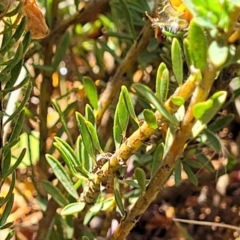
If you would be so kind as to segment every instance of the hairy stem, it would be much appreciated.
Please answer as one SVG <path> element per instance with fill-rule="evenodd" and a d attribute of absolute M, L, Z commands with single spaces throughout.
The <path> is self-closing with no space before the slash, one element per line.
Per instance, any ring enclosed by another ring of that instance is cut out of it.
<path fill-rule="evenodd" d="M 110 240 L 125 239 L 140 217 L 148 207 L 152 201 L 156 198 L 157 194 L 164 188 L 165 183 L 171 174 L 174 168 L 176 160 L 180 157 L 184 149 L 185 145 L 191 134 L 191 130 L 194 123 L 194 119 L 192 113 L 192 106 L 197 103 L 203 101 L 207 98 L 216 75 L 217 69 L 210 63 L 208 63 L 207 67 L 203 74 L 203 78 L 200 84 L 198 84 L 195 90 L 189 106 L 188 111 L 184 118 L 182 123 L 175 136 L 172 144 L 165 157 L 161 166 L 147 187 L 146 192 L 141 195 L 129 213 L 128 213 L 126 218 L 122 220 L 115 232 L 111 237 Z"/>

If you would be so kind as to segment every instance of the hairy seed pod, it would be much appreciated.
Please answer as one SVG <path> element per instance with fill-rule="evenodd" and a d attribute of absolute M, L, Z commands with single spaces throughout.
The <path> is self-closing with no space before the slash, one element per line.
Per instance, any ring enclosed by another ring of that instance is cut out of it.
<path fill-rule="evenodd" d="M 27 20 L 27 28 L 31 33 L 32 40 L 33 39 L 39 39 L 43 38 L 47 36 L 49 32 L 49 30 L 44 17 L 40 9 L 36 3 L 36 0 L 25 0 L 24 7 L 23 7 Z"/>

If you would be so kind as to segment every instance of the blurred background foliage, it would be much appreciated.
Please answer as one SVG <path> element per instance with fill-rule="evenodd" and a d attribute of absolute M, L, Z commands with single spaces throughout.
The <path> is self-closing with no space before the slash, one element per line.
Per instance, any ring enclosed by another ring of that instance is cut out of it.
<path fill-rule="evenodd" d="M 217 1 L 169 1 L 141 0 L 92 0 L 88 1 L 72 0 L 39 0 L 36 6 L 33 0 L 23 1 L 2 1 L 0 10 L 1 46 L 0 52 L 1 68 L 1 133 L 1 191 L 0 228 L 2 239 L 63 239 L 105 239 L 116 230 L 118 223 L 128 217 L 127 212 L 146 191 L 148 185 L 159 168 L 187 111 L 182 107 L 190 105 L 190 100 L 173 94 L 191 76 L 202 79 L 207 63 L 211 61 L 216 69 L 215 80 L 208 90 L 212 98 L 194 108 L 194 117 L 202 123 L 196 125 L 181 154 L 171 170 L 165 186 L 156 199 L 144 213 L 129 235 L 129 239 L 239 239 L 239 213 L 240 170 L 239 159 L 240 130 L 239 73 L 239 23 L 236 19 L 232 6 L 239 8 L 237 1 L 223 1 L 222 5 Z M 144 119 L 153 130 L 127 159 L 119 160 L 114 177 L 107 179 L 96 188 L 95 174 L 101 177 L 101 169 L 119 149 L 128 138 L 143 125 Z M 174 114 L 177 110 L 163 110 L 163 103 L 168 99 L 181 110 Z M 207 221 L 213 226 L 200 226 L 192 220 Z M 216 227 L 214 223 L 226 223 L 234 228 Z M 176 218 L 189 219 L 188 225 L 181 225 Z M 159 119 L 156 110 L 163 114 L 168 123 Z M 49 33 L 39 13 L 40 9 L 44 14 Z M 198 27 L 189 26 L 193 16 Z M 203 114 L 212 116 L 208 120 L 202 119 Z M 27 6 L 35 18 L 27 14 Z M 32 40 L 26 26 L 31 32 Z"/>

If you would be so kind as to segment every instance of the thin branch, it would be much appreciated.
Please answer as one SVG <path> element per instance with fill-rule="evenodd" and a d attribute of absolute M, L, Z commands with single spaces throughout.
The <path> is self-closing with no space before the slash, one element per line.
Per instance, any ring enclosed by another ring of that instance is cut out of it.
<path fill-rule="evenodd" d="M 104 164 L 100 171 L 98 175 L 96 175 L 95 179 L 90 182 L 88 188 L 82 194 L 83 199 L 86 203 L 91 204 L 95 202 L 99 194 L 100 188 L 100 184 L 104 183 L 113 178 L 120 167 L 125 164 L 130 156 L 135 153 L 154 132 L 155 130 L 153 129 L 145 122 L 132 134 L 108 160 L 106 164 Z M 196 86 L 195 77 L 192 75 L 190 75 L 186 82 L 175 91 L 174 96 L 180 96 L 186 100 L 190 98 Z M 168 110 L 173 113 L 177 111 L 177 107 L 172 104 L 171 100 L 168 100 L 165 105 Z M 160 124 L 163 120 L 163 119 L 160 113 L 156 111 L 156 117 Z"/>
<path fill-rule="evenodd" d="M 51 198 L 48 203 L 46 211 L 43 212 L 43 216 L 39 223 L 38 231 L 35 240 L 41 240 L 45 239 L 46 236 L 48 231 L 49 231 L 49 226 L 51 226 L 51 223 L 56 213 L 56 209 L 60 206 L 52 199 L 54 198 Z"/>
<path fill-rule="evenodd" d="M 189 220 L 186 219 L 172 218 L 175 222 L 185 223 L 199 225 L 214 227 L 228 228 L 229 229 L 235 230 L 240 232 L 240 227 L 235 226 L 223 223 L 210 222 L 206 221 Z"/>
<path fill-rule="evenodd" d="M 111 80 L 107 83 L 107 87 L 106 88 L 102 94 L 99 101 L 99 108 L 96 115 L 96 120 L 97 124 L 100 124 L 103 115 L 106 110 L 111 103 L 114 98 L 119 91 L 120 87 L 121 89 L 122 82 L 121 80 L 124 74 L 128 72 L 132 67 L 135 62 L 136 62 L 139 55 L 146 47 L 153 33 L 149 19 L 148 21 L 146 21 L 144 26 L 141 32 L 136 41 L 131 47 L 124 59 L 119 66 L 116 72 Z"/>
<path fill-rule="evenodd" d="M 131 230 L 150 204 L 156 198 L 158 193 L 163 189 L 166 182 L 174 168 L 176 160 L 181 156 L 183 150 L 185 145 L 191 134 L 191 129 L 195 122 L 192 114 L 188 113 L 190 114 L 186 114 L 179 129 L 176 133 L 173 141 L 170 148 L 167 153 L 163 160 L 162 166 L 158 170 L 153 178 L 150 182 L 145 192 L 139 197 L 137 201 L 133 207 L 127 215 L 120 223 L 117 228 L 115 232 L 110 238 L 110 240 L 125 239 L 128 235 Z M 203 78 L 200 84 L 198 84 L 191 99 L 189 111 L 191 111 L 191 106 L 196 103 L 200 101 L 204 101 L 208 96 L 210 90 L 215 78 L 217 70 L 213 65 L 209 62 L 203 74 Z"/>

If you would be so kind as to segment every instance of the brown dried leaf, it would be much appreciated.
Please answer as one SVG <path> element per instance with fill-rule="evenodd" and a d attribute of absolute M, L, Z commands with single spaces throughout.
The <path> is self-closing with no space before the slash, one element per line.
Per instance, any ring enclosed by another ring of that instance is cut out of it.
<path fill-rule="evenodd" d="M 40 9 L 36 3 L 36 0 L 25 0 L 24 7 L 23 7 L 25 15 L 26 15 L 27 19 L 27 27 L 28 29 L 31 33 L 32 39 L 39 39 L 43 38 L 47 36 L 49 32 L 49 30 L 44 17 Z"/>

